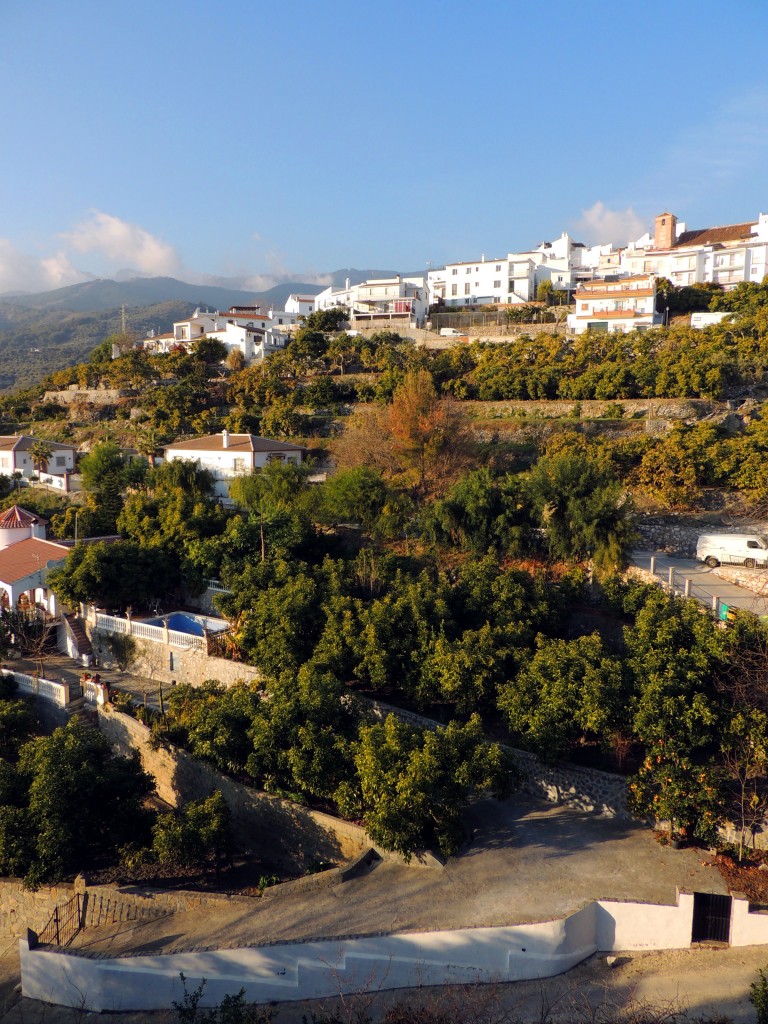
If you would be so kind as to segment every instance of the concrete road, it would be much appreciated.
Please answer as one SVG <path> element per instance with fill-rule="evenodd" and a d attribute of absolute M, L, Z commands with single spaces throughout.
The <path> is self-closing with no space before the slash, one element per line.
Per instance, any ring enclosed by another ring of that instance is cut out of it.
<path fill-rule="evenodd" d="M 719 576 L 716 571 L 697 561 L 669 555 L 662 552 L 639 551 L 632 553 L 632 563 L 649 572 L 653 561 L 653 572 L 660 582 L 668 583 L 672 580 L 675 591 L 682 596 L 686 593 L 706 607 L 719 611 L 724 606 L 750 611 L 758 616 L 768 615 L 768 597 L 727 581 Z M 765 569 L 750 570 L 739 567 L 739 572 L 754 573 L 756 578 L 766 580 L 766 594 L 768 594 L 768 576 Z"/>

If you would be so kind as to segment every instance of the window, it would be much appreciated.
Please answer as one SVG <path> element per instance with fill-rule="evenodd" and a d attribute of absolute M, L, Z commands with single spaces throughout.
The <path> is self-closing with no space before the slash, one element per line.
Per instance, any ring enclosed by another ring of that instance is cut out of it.
<path fill-rule="evenodd" d="M 55 465 L 58 467 L 64 467 L 66 464 L 66 458 L 58 454 L 55 458 Z"/>
<path fill-rule="evenodd" d="M 501 288 L 501 280 L 494 280 L 493 286 L 495 290 Z"/>
<path fill-rule="evenodd" d="M 233 469 L 235 473 L 241 473 L 245 472 L 245 462 L 244 458 L 236 457 L 233 461 Z"/>
<path fill-rule="evenodd" d="M 502 266 L 501 264 L 497 264 L 495 267 L 495 271 L 498 272 L 500 272 L 502 268 Z"/>
<path fill-rule="evenodd" d="M 464 294 L 469 296 L 470 292 L 470 284 L 471 283 L 467 282 L 464 287 Z"/>
<path fill-rule="evenodd" d="M 453 268 L 452 271 L 452 275 L 456 276 L 458 272 L 457 268 Z"/>
<path fill-rule="evenodd" d="M 456 296 L 457 294 L 457 284 L 452 284 L 451 288 L 451 292 L 452 296 Z"/>

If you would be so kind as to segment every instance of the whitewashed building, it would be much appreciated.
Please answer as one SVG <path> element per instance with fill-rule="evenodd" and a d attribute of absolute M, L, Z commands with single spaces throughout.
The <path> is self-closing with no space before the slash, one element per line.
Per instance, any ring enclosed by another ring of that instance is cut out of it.
<path fill-rule="evenodd" d="M 719 284 L 727 290 L 742 282 L 752 281 L 759 284 L 768 272 L 768 214 L 760 213 L 757 220 L 690 231 L 673 213 L 665 212 L 655 217 L 654 232 L 644 235 L 621 252 L 621 272 L 628 275 L 653 273 L 667 278 L 678 287 L 710 282 Z"/>
<path fill-rule="evenodd" d="M 313 312 L 315 308 L 315 295 L 306 295 L 291 293 L 285 302 L 284 309 L 285 313 L 298 316 L 306 316 Z"/>
<path fill-rule="evenodd" d="M 554 290 L 570 294 L 583 281 L 593 279 L 603 267 L 607 271 L 619 262 L 618 252 L 609 244 L 588 247 L 572 239 L 567 233 L 552 242 L 543 242 L 534 249 L 489 259 L 483 255 L 479 260 L 462 261 L 448 264 L 439 271 L 431 271 L 428 276 L 431 300 L 434 304 L 443 300 L 448 307 L 502 304 L 519 304 L 535 300 L 538 286 L 544 281 L 550 281 Z"/>
<path fill-rule="evenodd" d="M 225 312 L 212 311 L 197 309 L 191 317 L 174 323 L 172 331 L 166 334 L 149 336 L 140 343 L 142 349 L 155 353 L 166 354 L 180 347 L 191 350 L 196 342 L 206 338 L 218 340 L 224 345 L 228 353 L 239 349 L 247 363 L 259 362 L 271 353 L 285 348 L 289 338 L 287 328 L 276 324 L 271 313 L 263 313 L 258 306 L 248 307 L 234 306 Z"/>
<path fill-rule="evenodd" d="M 426 274 L 407 277 L 398 275 L 390 278 L 368 280 L 352 286 L 348 278 L 343 289 L 328 288 L 316 295 L 314 309 L 319 310 L 341 307 L 349 309 L 350 322 L 381 322 L 385 325 L 391 320 L 417 327 L 423 323 L 429 304 Z"/>
<path fill-rule="evenodd" d="M 300 465 L 303 459 L 304 449 L 297 445 L 247 434 L 237 434 L 224 430 L 220 433 L 175 442 L 165 448 L 165 461 L 183 460 L 193 462 L 212 473 L 215 481 L 215 492 L 219 498 L 228 498 L 230 481 L 239 476 L 248 475 L 274 461 L 291 462 Z"/>
<path fill-rule="evenodd" d="M 15 505 L 0 514 L 0 607 L 8 609 L 41 607 L 51 614 L 57 614 L 58 608 L 55 596 L 46 587 L 48 571 L 55 566 L 62 564 L 70 554 L 71 546 L 46 540 L 46 520 Z"/>
<path fill-rule="evenodd" d="M 63 476 L 74 471 L 75 467 L 76 447 L 59 442 L 43 440 L 27 435 L 0 435 L 0 475 L 11 476 L 15 473 L 20 473 L 24 478 L 29 479 L 41 472 L 54 476 Z M 38 443 L 49 445 L 52 455 L 39 466 L 30 450 Z"/>
<path fill-rule="evenodd" d="M 640 275 L 611 281 L 596 280 L 583 283 L 575 293 L 575 311 L 567 317 L 568 328 L 575 334 L 581 334 L 588 330 L 608 332 L 628 332 L 634 330 L 643 330 L 663 324 L 663 314 L 656 311 L 656 278 L 652 275 Z"/>

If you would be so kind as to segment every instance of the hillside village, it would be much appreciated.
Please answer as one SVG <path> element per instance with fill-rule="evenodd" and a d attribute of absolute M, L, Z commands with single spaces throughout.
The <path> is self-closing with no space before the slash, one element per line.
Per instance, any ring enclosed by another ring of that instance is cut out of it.
<path fill-rule="evenodd" d="M 289 296 L 283 308 L 199 308 L 164 331 L 122 331 L 101 339 L 85 362 L 55 370 L 32 387 L 0 396 L 0 656 L 0 925 L 20 939 L 24 995 L 72 1006 L 68 970 L 94 1010 L 167 1007 L 179 975 L 211 977 L 211 999 L 241 986 L 258 1002 L 332 994 L 340 979 L 326 970 L 343 935 L 383 989 L 497 976 L 502 959 L 515 979 L 553 976 L 599 950 L 689 948 L 692 942 L 768 943 L 765 826 L 768 809 L 768 706 L 764 561 L 714 566 L 709 575 L 739 589 L 744 601 L 697 596 L 690 566 L 699 533 L 763 536 L 768 529 L 768 214 L 747 223 L 692 231 L 668 212 L 628 247 L 582 245 L 566 235 L 529 251 Z M 506 879 L 527 869 L 502 831 L 557 843 L 554 807 L 573 831 L 597 829 L 615 860 L 542 907 L 541 916 L 505 917 Z M 132 1003 L 108 977 L 110 957 L 132 978 Z M 662 577 L 639 567 L 640 551 L 674 560 Z M 412 909 L 388 916 L 391 885 L 413 895 Z M 235 963 L 220 951 L 229 933 L 252 951 Z M 216 951 L 201 931 L 200 912 L 216 924 Z M 267 932 L 293 945 L 267 955 Z M 75 922 L 63 941 L 64 907 Z M 311 983 L 296 965 L 314 964 Z"/>

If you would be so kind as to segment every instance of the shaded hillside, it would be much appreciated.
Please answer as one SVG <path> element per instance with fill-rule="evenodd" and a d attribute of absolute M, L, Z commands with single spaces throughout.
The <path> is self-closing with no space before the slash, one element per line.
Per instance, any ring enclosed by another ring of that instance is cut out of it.
<path fill-rule="evenodd" d="M 122 330 L 122 314 L 120 308 L 94 312 L 76 312 L 28 309 L 16 304 L 0 303 L 0 390 L 5 391 L 31 386 L 53 371 L 87 360 L 90 353 L 103 339 Z M 126 308 L 126 327 L 143 337 L 149 330 L 168 331 L 174 321 L 190 315 L 196 306 L 191 302 L 167 301 L 138 309 Z"/>
<path fill-rule="evenodd" d="M 167 302 L 181 302 L 224 309 L 232 305 L 247 305 L 260 302 L 261 298 L 255 292 L 191 284 L 171 278 L 156 277 L 119 281 L 102 279 L 89 281 L 48 292 L 12 296 L 7 299 L 16 306 L 42 311 L 53 310 L 77 312 L 106 311 L 125 305 L 129 307 L 151 306 Z"/>

